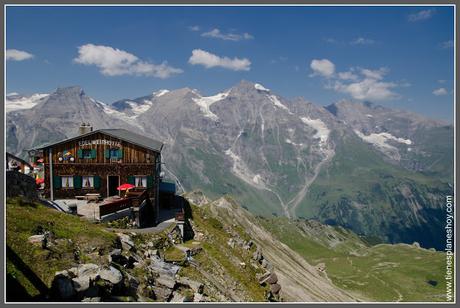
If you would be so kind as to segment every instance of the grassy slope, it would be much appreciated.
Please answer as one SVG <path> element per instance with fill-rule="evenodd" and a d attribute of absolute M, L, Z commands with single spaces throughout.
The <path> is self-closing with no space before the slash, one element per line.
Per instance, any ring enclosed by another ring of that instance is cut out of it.
<path fill-rule="evenodd" d="M 404 244 L 392 245 L 384 245 L 369 246 L 355 235 L 348 233 L 349 240 L 333 248 L 323 244 L 320 240 L 310 237 L 308 233 L 304 232 L 294 223 L 282 218 L 275 218 L 271 219 L 259 219 L 260 223 L 291 248 L 299 253 L 311 264 L 325 263 L 328 276 L 336 285 L 346 290 L 361 293 L 372 301 L 445 301 L 445 283 L 443 275 L 445 264 L 445 253 L 431 251 Z M 429 280 L 437 281 L 437 285 L 433 286 L 428 283 Z M 349 252 L 354 251 L 359 247 L 359 256 Z"/>
<path fill-rule="evenodd" d="M 310 187 L 308 194 L 302 204 L 297 209 L 297 216 L 310 218 L 317 217 L 324 221 L 329 220 L 333 223 L 338 223 L 352 229 L 356 232 L 379 236 L 396 229 L 391 226 L 395 224 L 403 229 L 411 223 L 410 219 L 414 219 L 399 190 L 403 186 L 408 186 L 416 195 L 417 201 L 426 206 L 438 204 L 432 200 L 431 196 L 442 197 L 449 189 L 446 184 L 441 183 L 438 179 L 430 177 L 394 166 L 386 162 L 369 146 L 352 136 L 346 136 L 342 139 L 337 141 L 336 154 L 331 163 L 322 170 L 316 180 Z M 349 207 L 354 202 L 360 203 L 360 207 Z M 401 237 L 395 239 L 401 242 Z"/>
<path fill-rule="evenodd" d="M 113 233 L 104 230 L 99 226 L 81 220 L 77 217 L 62 213 L 56 211 L 37 204 L 24 203 L 21 199 L 8 199 L 6 207 L 6 234 L 7 244 L 13 251 L 39 278 L 45 285 L 49 287 L 56 271 L 62 271 L 79 263 L 74 260 L 74 252 L 79 251 L 80 259 L 83 263 L 93 261 L 99 263 L 105 262 L 98 254 L 99 249 L 107 255 L 116 237 Z M 39 226 L 54 233 L 57 239 L 70 239 L 71 242 L 63 240 L 48 250 L 42 249 L 40 245 L 28 243 L 28 238 L 35 234 Z M 31 296 L 35 296 L 40 293 L 23 274 L 21 270 L 12 261 L 12 257 L 7 255 L 7 273 L 12 275 L 22 285 Z"/>
<path fill-rule="evenodd" d="M 219 276 L 222 272 L 219 268 L 223 270 L 227 279 L 226 283 L 231 285 L 231 281 L 236 282 L 238 290 L 244 292 L 247 301 L 265 301 L 264 293 L 266 289 L 260 286 L 256 278 L 256 273 L 263 271 L 250 267 L 251 258 L 253 250 L 247 251 L 237 246 L 233 249 L 227 244 L 228 240 L 232 237 L 230 233 L 225 230 L 231 230 L 242 239 L 249 240 L 250 238 L 242 229 L 234 226 L 226 226 L 220 221 L 212 217 L 208 209 L 192 206 L 193 212 L 193 222 L 197 229 L 206 234 L 207 238 L 202 244 L 203 251 L 195 257 L 205 271 Z M 203 276 L 191 267 L 186 267 L 181 270 L 182 274 L 193 277 L 199 280 L 203 281 Z M 241 269 L 240 262 L 246 263 L 245 269 Z"/>

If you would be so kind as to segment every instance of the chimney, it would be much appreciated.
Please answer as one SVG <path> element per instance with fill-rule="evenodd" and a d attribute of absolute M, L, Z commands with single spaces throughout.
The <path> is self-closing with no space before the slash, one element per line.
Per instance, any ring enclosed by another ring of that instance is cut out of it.
<path fill-rule="evenodd" d="M 85 122 L 81 123 L 80 127 L 79 128 L 79 135 L 83 135 L 93 131 L 93 128 L 90 123 L 83 123 Z"/>

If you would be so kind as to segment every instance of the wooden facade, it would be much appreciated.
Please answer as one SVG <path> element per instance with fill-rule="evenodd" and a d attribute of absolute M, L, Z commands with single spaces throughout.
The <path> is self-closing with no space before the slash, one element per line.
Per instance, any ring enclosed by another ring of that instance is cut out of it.
<path fill-rule="evenodd" d="M 149 147 L 136 143 L 136 136 L 143 137 L 141 144 L 147 144 L 149 140 L 144 137 L 124 131 L 121 139 L 115 132 L 122 130 L 99 130 L 57 143 L 39 149 L 44 161 L 45 187 L 45 197 L 52 199 L 69 199 L 90 193 L 98 193 L 103 197 L 112 196 L 119 193 L 115 188 L 122 184 L 129 183 L 147 190 L 150 198 L 158 205 L 158 190 L 160 178 L 161 160 L 159 142 L 152 140 L 155 146 Z M 133 141 L 125 137 L 133 135 Z"/>

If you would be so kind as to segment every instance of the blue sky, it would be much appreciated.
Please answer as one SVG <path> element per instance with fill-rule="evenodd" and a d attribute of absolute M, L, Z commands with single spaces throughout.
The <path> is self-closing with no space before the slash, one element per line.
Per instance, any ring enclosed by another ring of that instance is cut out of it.
<path fill-rule="evenodd" d="M 235 85 L 242 79 L 260 83 L 280 95 L 288 98 L 300 96 L 320 105 L 327 105 L 342 99 L 367 100 L 388 106 L 411 110 L 436 118 L 452 121 L 453 102 L 454 56 L 453 8 L 439 6 L 377 7 L 149 7 L 8 7 L 6 24 L 7 42 L 7 92 L 27 93 L 49 93 L 59 86 L 81 85 L 88 95 L 109 104 L 119 99 L 143 96 L 159 89 L 196 88 L 204 95 L 211 95 Z"/>

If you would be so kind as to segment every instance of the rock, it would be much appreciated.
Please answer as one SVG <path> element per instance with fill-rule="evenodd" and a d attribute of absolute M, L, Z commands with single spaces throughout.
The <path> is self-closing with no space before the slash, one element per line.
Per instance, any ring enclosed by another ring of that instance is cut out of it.
<path fill-rule="evenodd" d="M 276 284 L 278 281 L 277 275 L 275 273 L 271 273 L 269 277 L 267 278 L 265 282 L 271 284 Z"/>
<path fill-rule="evenodd" d="M 320 263 L 316 265 L 316 269 L 320 272 L 324 272 L 326 268 L 326 267 L 325 263 Z"/>
<path fill-rule="evenodd" d="M 90 279 L 95 279 L 99 272 L 99 266 L 95 264 L 89 263 L 87 264 L 83 264 L 78 266 L 77 269 L 77 276 L 80 277 L 87 277 Z M 72 270 L 74 269 L 69 269 Z"/>
<path fill-rule="evenodd" d="M 231 238 L 230 238 L 227 243 L 232 249 L 235 248 L 235 241 Z"/>
<path fill-rule="evenodd" d="M 89 289 L 90 285 L 90 278 L 89 280 L 87 276 L 83 277 L 76 277 L 72 279 L 73 286 L 74 290 L 78 293 L 83 293 Z"/>
<path fill-rule="evenodd" d="M 86 297 L 82 299 L 82 302 L 101 302 L 101 297 Z"/>
<path fill-rule="evenodd" d="M 173 291 L 173 289 L 165 287 L 156 287 L 155 290 L 155 295 L 157 300 L 165 302 L 169 299 Z"/>
<path fill-rule="evenodd" d="M 156 279 L 156 283 L 165 287 L 172 289 L 175 287 L 176 283 L 175 279 L 173 277 L 165 275 L 160 274 L 160 276 Z"/>
<path fill-rule="evenodd" d="M 190 287 L 195 293 L 199 293 L 200 294 L 203 292 L 204 286 L 201 282 L 195 281 L 185 277 L 181 277 L 178 279 L 178 283 Z"/>
<path fill-rule="evenodd" d="M 420 248 L 420 244 L 417 242 L 413 242 L 413 244 L 412 245 L 417 248 Z"/>
<path fill-rule="evenodd" d="M 252 257 L 254 261 L 260 262 L 263 258 L 261 251 L 258 249 L 253 253 L 253 257 Z"/>
<path fill-rule="evenodd" d="M 185 300 L 185 296 L 184 296 L 177 292 L 174 292 L 173 295 L 172 300 L 171 298 L 170 302 L 184 302 Z"/>
<path fill-rule="evenodd" d="M 281 286 L 280 285 L 276 283 L 277 284 L 271 284 L 270 287 L 270 291 L 273 292 L 271 293 L 275 295 L 279 294 L 280 290 L 281 290 Z"/>
<path fill-rule="evenodd" d="M 39 235 L 34 235 L 29 237 L 28 240 L 29 243 L 36 244 L 42 244 L 45 239 L 45 235 L 43 234 L 37 234 Z"/>
<path fill-rule="evenodd" d="M 266 272 L 262 274 L 256 274 L 256 278 L 260 279 L 259 280 L 259 284 L 260 282 L 261 284 L 265 282 L 265 281 L 271 274 L 271 273 L 267 271 L 268 272 Z"/>
<path fill-rule="evenodd" d="M 127 250 L 128 251 L 133 249 L 134 247 L 134 243 L 129 235 L 121 233 L 117 233 L 118 239 L 120 240 L 122 247 L 123 250 Z"/>
<path fill-rule="evenodd" d="M 76 292 L 74 288 L 74 286 L 71 279 L 70 278 L 66 276 L 61 274 L 57 274 L 54 278 L 53 282 L 52 283 L 52 287 L 53 293 L 56 293 L 56 296 L 62 299 L 71 299 L 75 297 L 76 296 Z"/>
<path fill-rule="evenodd" d="M 100 278 L 110 282 L 111 283 L 115 285 L 119 284 L 122 281 L 123 277 L 122 273 L 114 267 L 111 266 L 107 269 L 102 269 L 99 273 Z"/>
<path fill-rule="evenodd" d="M 205 300 L 204 295 L 200 293 L 195 293 L 194 296 L 194 300 L 192 301 L 197 302 L 204 302 Z"/>
<path fill-rule="evenodd" d="M 239 263 L 239 264 L 243 269 L 246 268 L 246 263 L 242 262 Z"/>

